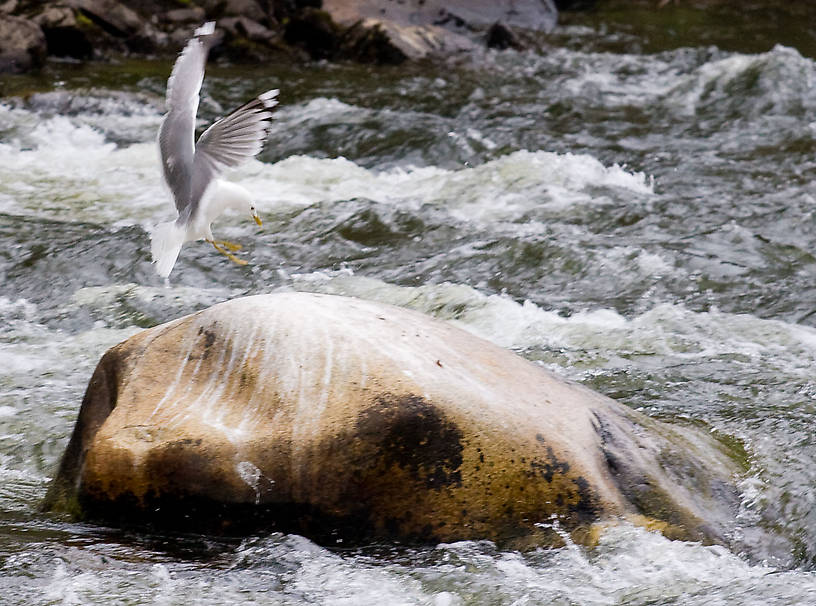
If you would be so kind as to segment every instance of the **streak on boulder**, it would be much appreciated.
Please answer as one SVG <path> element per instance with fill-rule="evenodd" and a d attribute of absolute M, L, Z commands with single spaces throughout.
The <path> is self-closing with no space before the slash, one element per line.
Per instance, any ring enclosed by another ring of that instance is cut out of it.
<path fill-rule="evenodd" d="M 122 524 L 137 522 L 177 529 L 236 532 L 264 527 L 300 533 L 320 541 L 390 539 L 410 541 L 450 541 L 479 538 L 552 543 L 560 540 L 551 527 L 554 518 L 577 538 L 596 521 L 621 518 L 647 519 L 673 537 L 725 542 L 738 503 L 733 478 L 739 470 L 722 445 L 705 432 L 660 423 L 579 385 L 562 380 L 538 366 L 455 327 L 408 310 L 349 298 L 299 292 L 239 298 L 145 331 L 108 350 L 91 378 L 73 435 L 43 507 Z"/>

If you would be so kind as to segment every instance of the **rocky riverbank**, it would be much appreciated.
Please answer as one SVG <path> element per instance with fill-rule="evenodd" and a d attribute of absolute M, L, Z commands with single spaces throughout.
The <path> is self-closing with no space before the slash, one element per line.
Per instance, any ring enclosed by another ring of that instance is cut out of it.
<path fill-rule="evenodd" d="M 163 55 L 177 52 L 196 26 L 207 20 L 217 20 L 223 39 L 212 54 L 234 61 L 257 61 L 275 58 L 347 60 L 377 63 L 396 63 L 428 57 L 464 53 L 480 47 L 523 46 L 526 33 L 549 31 L 556 25 L 558 10 L 553 0 L 526 0 L 510 2 L 417 0 L 399 2 L 368 0 L 180 0 L 173 2 L 142 0 L 127 3 L 116 0 L 67 0 L 58 3 L 26 0 L 8 0 L 0 5 L 0 72 L 24 72 L 39 68 L 48 57 L 76 60 L 105 59 L 125 55 Z"/>
<path fill-rule="evenodd" d="M 816 16 L 816 8 L 802 2 L 781 5 L 764 0 L 503 0 L 261 0 L 140 0 L 125 3 L 118 0 L 64 0 L 56 3 L 39 0 L 0 0 L 0 73 L 36 72 L 48 58 L 73 61 L 109 60 L 125 56 L 171 56 L 178 52 L 195 28 L 206 20 L 216 20 L 222 39 L 210 56 L 232 62 L 337 60 L 379 64 L 398 64 L 406 61 L 467 56 L 482 48 L 538 48 L 558 23 L 608 27 L 625 34 L 635 28 L 639 33 L 641 50 L 656 51 L 665 46 L 712 44 L 747 52 L 767 50 L 766 38 L 813 55 L 816 40 L 800 26 Z M 760 35 L 754 45 L 738 33 L 751 23 Z"/>

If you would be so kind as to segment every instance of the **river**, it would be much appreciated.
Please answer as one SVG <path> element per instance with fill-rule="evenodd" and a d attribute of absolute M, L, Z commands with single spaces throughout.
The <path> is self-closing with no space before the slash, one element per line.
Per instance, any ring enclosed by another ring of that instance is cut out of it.
<path fill-rule="evenodd" d="M 227 215 L 215 224 L 215 236 L 243 243 L 248 266 L 236 266 L 203 243 L 185 245 L 168 286 L 155 275 L 149 256 L 149 229 L 174 215 L 159 173 L 155 141 L 170 62 L 130 60 L 114 64 L 51 63 L 41 76 L 6 77 L 0 102 L 0 604 L 40 604 L 613 605 L 779 605 L 816 603 L 816 447 L 811 416 L 816 410 L 816 189 L 816 64 L 812 47 L 773 44 L 766 23 L 733 16 L 743 32 L 656 41 L 656 25 L 640 30 L 573 16 L 535 52 L 488 52 L 460 65 L 383 67 L 323 64 L 209 67 L 200 113 L 207 122 L 263 90 L 279 87 L 281 104 L 266 151 L 228 176 L 253 191 L 265 223 L 261 230 L 245 216 Z M 747 472 L 740 480 L 743 551 L 674 541 L 628 524 L 607 529 L 594 549 L 574 545 L 519 553 L 477 541 L 424 547 L 375 546 L 330 550 L 295 535 L 267 534 L 241 538 L 150 535 L 44 516 L 37 509 L 71 432 L 86 383 L 104 350 L 140 330 L 233 297 L 287 289 L 343 294 L 406 306 L 446 320 L 659 419 L 698 423 L 744 449 Z M 751 537 L 758 524 L 772 531 Z"/>

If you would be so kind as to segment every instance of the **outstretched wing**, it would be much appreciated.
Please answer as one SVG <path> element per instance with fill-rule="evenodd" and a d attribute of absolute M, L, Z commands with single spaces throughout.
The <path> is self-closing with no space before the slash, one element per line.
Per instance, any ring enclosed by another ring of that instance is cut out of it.
<path fill-rule="evenodd" d="M 215 22 L 208 22 L 196 30 L 194 36 L 187 44 L 176 61 L 168 80 L 166 102 L 167 112 L 159 130 L 159 144 L 163 170 L 165 180 L 173 195 L 176 207 L 180 214 L 189 207 L 192 200 L 193 167 L 195 151 L 194 142 L 195 120 L 198 108 L 200 91 L 204 76 L 204 70 L 209 50 L 214 41 Z"/>
<path fill-rule="evenodd" d="M 197 205 L 211 181 L 225 168 L 234 167 L 255 156 L 260 152 L 269 133 L 272 111 L 277 104 L 278 90 L 270 90 L 260 95 L 217 121 L 201 134 L 196 144 L 194 154 L 191 201 Z"/>

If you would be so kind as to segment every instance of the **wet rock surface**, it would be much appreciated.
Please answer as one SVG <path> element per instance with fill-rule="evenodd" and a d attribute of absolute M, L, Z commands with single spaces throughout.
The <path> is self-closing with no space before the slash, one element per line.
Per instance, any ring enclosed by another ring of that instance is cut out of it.
<path fill-rule="evenodd" d="M 118 524 L 143 524 L 177 530 L 238 533 L 263 527 L 302 534 L 322 542 L 386 540 L 430 542 L 483 538 L 501 542 L 558 543 L 553 521 L 582 541 L 596 522 L 626 518 L 658 528 L 671 537 L 727 543 L 737 505 L 734 482 L 739 470 L 724 447 L 704 431 L 662 424 L 581 386 L 564 381 L 518 356 L 449 325 L 400 308 L 336 296 L 292 293 L 240 298 L 137 334 L 106 353 L 91 378 L 73 435 L 46 500 L 45 509 Z"/>

